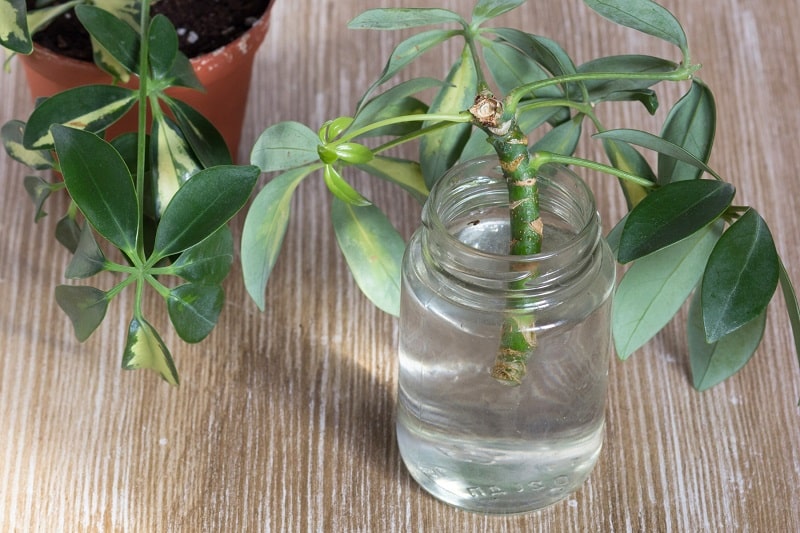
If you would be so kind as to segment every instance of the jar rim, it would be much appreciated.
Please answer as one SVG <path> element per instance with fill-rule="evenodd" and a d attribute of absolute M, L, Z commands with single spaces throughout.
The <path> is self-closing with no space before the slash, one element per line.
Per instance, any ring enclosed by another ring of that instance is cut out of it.
<path fill-rule="evenodd" d="M 571 251 L 585 247 L 586 238 L 593 238 L 597 232 L 595 225 L 599 225 L 595 198 L 591 190 L 581 177 L 563 164 L 548 164 L 539 169 L 537 179 L 545 188 L 560 187 L 565 197 L 576 204 L 581 203 L 580 209 L 583 219 L 574 227 L 574 233 L 560 242 L 557 248 L 544 250 L 536 254 L 516 255 L 480 249 L 462 241 L 454 234 L 440 215 L 442 211 L 441 206 L 449 201 L 448 195 L 461 183 L 477 183 L 484 179 L 486 184 L 501 180 L 505 185 L 498 159 L 495 155 L 468 160 L 451 168 L 433 188 L 423 211 L 423 222 L 425 226 L 443 236 L 447 246 L 458 252 L 467 253 L 474 257 L 490 261 L 515 264 L 523 267 L 527 264 L 539 264 L 547 262 L 557 256 L 570 255 Z M 563 190 L 566 186 L 572 188 L 574 194 L 568 194 Z M 544 212 L 547 198 L 542 198 Z"/>

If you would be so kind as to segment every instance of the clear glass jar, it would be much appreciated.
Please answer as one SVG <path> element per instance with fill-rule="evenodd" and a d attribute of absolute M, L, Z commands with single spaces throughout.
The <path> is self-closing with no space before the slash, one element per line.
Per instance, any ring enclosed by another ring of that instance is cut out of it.
<path fill-rule="evenodd" d="M 564 498 L 584 482 L 598 459 L 604 432 L 606 387 L 611 344 L 610 311 L 615 275 L 614 259 L 603 238 L 593 195 L 581 179 L 564 167 L 546 167 L 538 178 L 544 231 L 543 252 L 529 256 L 509 256 L 508 189 L 495 158 L 473 160 L 453 168 L 434 188 L 423 211 L 423 225 L 411 239 L 403 262 L 397 416 L 397 437 L 402 458 L 414 479 L 438 499 L 467 510 L 488 513 L 517 513 L 536 510 Z M 504 324 L 511 314 L 524 318 L 537 342 L 524 364 L 525 374 L 516 387 L 499 381 L 492 376 Z"/>

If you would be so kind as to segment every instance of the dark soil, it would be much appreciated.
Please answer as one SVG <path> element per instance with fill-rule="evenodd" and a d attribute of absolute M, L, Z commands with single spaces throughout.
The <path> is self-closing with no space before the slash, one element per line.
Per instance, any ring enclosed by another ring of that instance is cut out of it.
<path fill-rule="evenodd" d="M 152 5 L 151 10 L 152 15 L 163 14 L 170 19 L 178 32 L 181 51 L 191 58 L 214 50 L 234 40 L 250 28 L 254 22 L 258 20 L 273 0 L 161 0 Z M 53 22 L 34 36 L 35 42 L 60 54 L 77 59 L 88 61 L 92 61 L 92 53 L 88 34 L 80 24 L 72 10 Z M 29 10 L 35 4 L 35 0 L 27 0 Z M 64 3 L 65 0 L 57 0 L 54 4 Z"/>

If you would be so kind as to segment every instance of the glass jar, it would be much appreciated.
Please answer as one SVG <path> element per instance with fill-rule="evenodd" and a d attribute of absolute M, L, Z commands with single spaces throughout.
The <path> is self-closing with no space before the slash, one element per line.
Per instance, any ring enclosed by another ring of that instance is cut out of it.
<path fill-rule="evenodd" d="M 611 345 L 610 312 L 616 269 L 610 249 L 604 241 L 592 193 L 579 177 L 563 166 L 545 167 L 537 178 L 544 229 L 543 252 L 528 256 L 509 256 L 508 191 L 497 160 L 486 157 L 456 166 L 434 187 L 423 211 L 423 224 L 410 241 L 403 262 L 397 415 L 397 438 L 404 463 L 415 480 L 438 499 L 467 510 L 488 513 L 518 513 L 539 509 L 566 497 L 584 482 L 598 459 L 604 432 L 606 386 Z M 523 334 L 535 344 L 518 366 L 524 372 L 517 385 L 493 378 L 505 324 L 516 317 Z"/>

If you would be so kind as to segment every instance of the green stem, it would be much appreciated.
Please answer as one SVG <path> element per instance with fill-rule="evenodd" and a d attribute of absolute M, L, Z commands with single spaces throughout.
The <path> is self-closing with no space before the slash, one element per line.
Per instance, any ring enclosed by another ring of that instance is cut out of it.
<path fill-rule="evenodd" d="M 691 79 L 694 72 L 699 69 L 699 65 L 683 65 L 672 71 L 657 73 L 652 72 L 630 73 L 612 72 L 578 73 L 554 77 L 536 81 L 517 87 L 508 94 L 504 103 L 509 112 L 515 111 L 517 106 L 522 98 L 529 94 L 545 87 L 574 82 L 616 80 L 651 80 L 655 82 L 668 81 L 683 81 Z"/>
<path fill-rule="evenodd" d="M 488 91 L 482 91 L 470 111 L 476 124 L 487 133 L 488 139 L 498 156 L 508 187 L 511 240 L 509 254 L 514 255 L 532 255 L 540 252 L 543 234 L 543 225 L 540 214 L 539 195 L 536 173 L 538 166 L 532 165 L 527 145 L 527 138 L 518 125 L 515 116 L 508 118 L 501 102 Z M 491 375 L 501 383 L 514 386 L 519 385 L 526 372 L 526 363 L 536 347 L 535 318 L 530 312 L 517 308 L 508 310 L 503 324 L 500 343 Z M 511 289 L 522 289 L 528 277 L 511 284 Z M 530 271 L 531 276 L 536 276 L 535 271 Z"/>
<path fill-rule="evenodd" d="M 531 164 L 534 173 L 545 164 L 553 163 L 567 165 L 574 165 L 612 175 L 616 177 L 646 188 L 651 188 L 655 186 L 653 182 L 612 166 L 572 156 L 566 156 L 549 152 L 537 152 L 534 156 Z"/>
<path fill-rule="evenodd" d="M 149 41 L 147 37 L 150 17 L 150 0 L 142 0 L 141 5 L 140 22 L 141 34 L 139 56 L 140 73 L 139 80 L 138 103 L 137 159 L 136 184 L 138 212 L 137 253 L 141 259 L 145 259 L 143 230 L 144 226 L 144 202 L 146 147 L 146 134 L 149 68 Z"/>
<path fill-rule="evenodd" d="M 445 114 L 431 113 L 407 115 L 392 117 L 369 124 L 363 127 L 348 133 L 330 146 L 334 146 L 340 143 L 349 142 L 365 134 L 375 130 L 381 128 L 402 123 L 422 121 L 434 121 L 452 124 L 455 123 L 469 123 L 472 119 L 469 113 L 464 112 L 457 114 Z"/>

